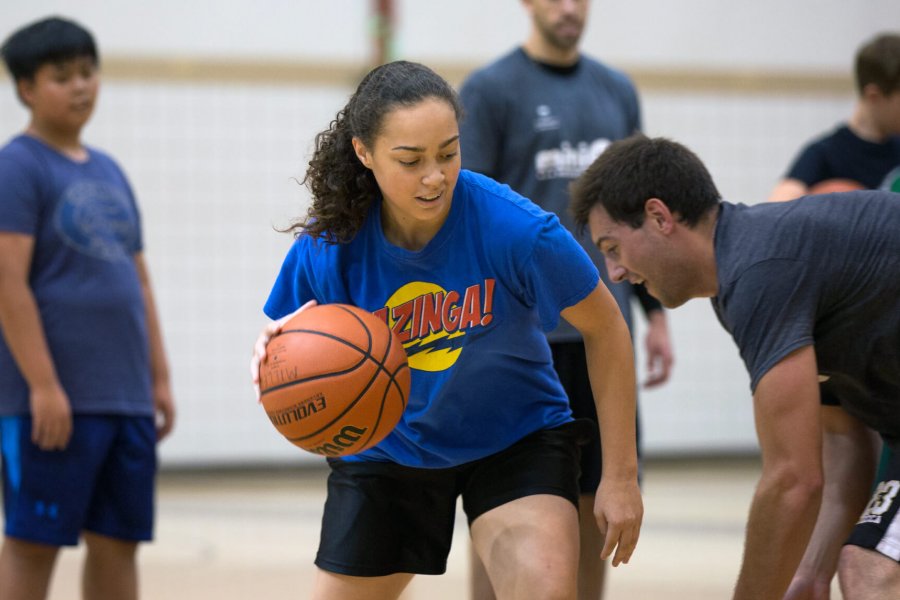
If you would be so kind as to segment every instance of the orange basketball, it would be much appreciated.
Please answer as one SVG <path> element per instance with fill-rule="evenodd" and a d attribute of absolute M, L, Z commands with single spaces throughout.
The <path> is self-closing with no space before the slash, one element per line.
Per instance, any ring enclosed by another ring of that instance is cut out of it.
<path fill-rule="evenodd" d="M 267 344 L 267 359 L 259 366 L 261 402 L 270 420 L 279 432 L 292 443 L 310 452 L 329 457 L 355 454 L 378 443 L 396 426 L 408 401 L 410 386 L 410 373 L 405 352 L 399 338 L 382 319 L 360 308 L 343 304 L 316 305 L 291 318 Z"/>
<path fill-rule="evenodd" d="M 850 179 L 835 178 L 821 181 L 811 186 L 808 192 L 809 195 L 861 190 L 867 188 L 858 182 Z"/>

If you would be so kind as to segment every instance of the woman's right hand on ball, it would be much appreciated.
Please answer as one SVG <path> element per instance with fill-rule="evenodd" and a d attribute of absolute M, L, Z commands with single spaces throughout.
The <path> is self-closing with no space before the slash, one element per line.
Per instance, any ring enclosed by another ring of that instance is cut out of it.
<path fill-rule="evenodd" d="M 260 366 L 266 359 L 266 347 L 270 339 L 279 333 L 286 322 L 301 312 L 318 304 L 317 300 L 310 300 L 295 311 L 277 320 L 270 322 L 260 333 L 254 345 L 254 349 L 250 364 L 251 378 L 256 394 L 258 402 L 260 398 L 259 380 Z"/>

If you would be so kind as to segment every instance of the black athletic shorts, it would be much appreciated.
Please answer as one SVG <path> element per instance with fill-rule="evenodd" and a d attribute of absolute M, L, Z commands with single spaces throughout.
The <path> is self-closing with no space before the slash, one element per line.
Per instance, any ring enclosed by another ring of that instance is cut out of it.
<path fill-rule="evenodd" d="M 598 419 L 592 390 L 590 384 L 586 361 L 586 354 L 583 342 L 555 342 L 550 344 L 553 358 L 554 366 L 569 400 L 574 419 L 589 419 L 597 429 Z M 580 494 L 594 494 L 600 482 L 602 471 L 602 454 L 599 436 L 594 436 L 591 441 L 582 448 L 581 461 L 581 475 L 579 483 Z M 636 415 L 636 428 L 638 455 L 640 460 L 639 422 Z M 639 459 L 639 470 L 641 464 Z"/>
<path fill-rule="evenodd" d="M 463 507 L 470 525 L 481 514 L 515 499 L 536 494 L 550 494 L 564 497 L 577 506 L 580 444 L 591 436 L 592 425 L 584 421 L 576 421 L 552 429 L 535 432 L 497 454 L 455 467 L 439 469 L 413 468 L 385 462 L 351 462 L 331 460 L 319 548 L 315 564 L 323 570 L 353 576 L 381 576 L 397 573 L 444 574 L 451 544 L 458 497 L 462 496 Z"/>
<path fill-rule="evenodd" d="M 873 496 L 850 535 L 847 543 L 876 551 L 900 563 L 900 444 L 892 444 L 890 461 L 885 466 L 881 480 L 877 483 Z"/>

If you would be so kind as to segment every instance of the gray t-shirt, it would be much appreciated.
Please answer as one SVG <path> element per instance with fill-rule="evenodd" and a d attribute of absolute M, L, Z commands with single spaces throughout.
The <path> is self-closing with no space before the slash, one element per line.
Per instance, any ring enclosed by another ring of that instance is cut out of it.
<path fill-rule="evenodd" d="M 751 377 L 751 389 L 755 389 L 763 375 L 795 349 L 814 344 L 823 393 L 840 401 L 843 408 L 889 439 L 900 438 L 900 195 L 881 191 L 861 191 L 801 198 L 788 203 L 766 203 L 748 207 L 741 204 L 722 203 L 715 234 L 715 249 L 719 283 L 718 295 L 711 300 L 722 325 L 732 334 Z"/>
<path fill-rule="evenodd" d="M 532 61 L 520 47 L 474 73 L 463 83 L 460 94 L 466 113 L 461 125 L 462 164 L 465 168 L 485 174 L 508 185 L 546 210 L 558 215 L 563 225 L 573 233 L 597 265 L 603 279 L 610 288 L 630 326 L 631 285 L 626 283 L 611 286 L 600 254 L 586 233 L 578 235 L 568 208 L 568 187 L 611 142 L 636 133 L 641 125 L 637 93 L 629 78 L 623 73 L 585 56 L 570 68 L 555 67 Z M 550 341 L 574 341 L 580 339 L 579 332 L 562 320 L 559 327 L 549 335 Z"/>

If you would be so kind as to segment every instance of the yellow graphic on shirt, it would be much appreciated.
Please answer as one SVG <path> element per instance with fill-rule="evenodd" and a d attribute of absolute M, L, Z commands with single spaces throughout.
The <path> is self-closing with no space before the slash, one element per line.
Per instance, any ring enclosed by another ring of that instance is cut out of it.
<path fill-rule="evenodd" d="M 495 279 L 488 279 L 479 284 L 470 286 L 461 292 L 444 290 L 441 286 L 427 282 L 410 282 L 398 289 L 386 302 L 385 308 L 376 312 L 400 337 L 408 356 L 410 368 L 426 371 L 443 371 L 453 366 L 462 352 L 464 336 L 469 329 L 489 324 L 493 318 L 492 310 Z"/>

